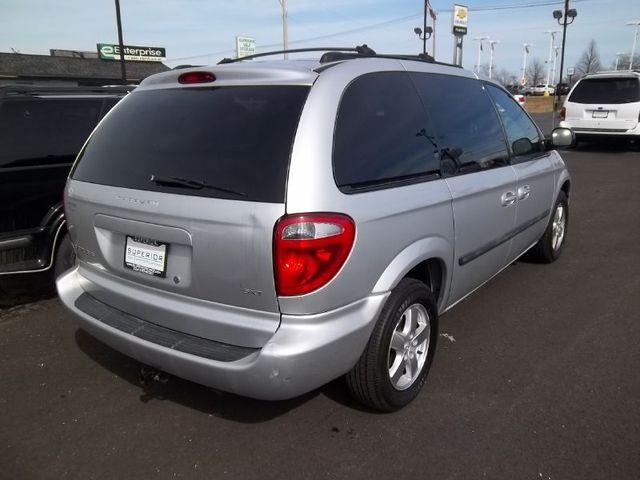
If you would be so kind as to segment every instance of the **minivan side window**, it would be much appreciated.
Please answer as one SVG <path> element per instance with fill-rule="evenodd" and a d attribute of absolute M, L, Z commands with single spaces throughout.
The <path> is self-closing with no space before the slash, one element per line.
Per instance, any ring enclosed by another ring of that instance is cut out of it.
<path fill-rule="evenodd" d="M 71 164 L 88 136 L 97 123 L 102 105 L 102 99 L 69 99 L 23 98 L 5 100 L 0 105 L 0 168 L 35 166 L 46 164 Z"/>
<path fill-rule="evenodd" d="M 503 131 L 491 100 L 484 90 L 482 83 L 474 79 L 450 75 L 412 72 L 411 76 L 427 110 L 434 123 L 437 135 L 437 142 L 442 151 L 443 173 L 450 175 L 459 175 L 508 165 L 508 156 Z"/>
<path fill-rule="evenodd" d="M 538 129 L 535 125 L 513 98 L 501 89 L 491 85 L 485 85 L 489 92 L 504 126 L 508 142 L 511 147 L 512 152 L 517 160 L 525 160 L 543 151 L 544 143 Z"/>
<path fill-rule="evenodd" d="M 353 191 L 405 181 L 419 181 L 439 177 L 439 162 L 433 133 L 420 100 L 407 72 L 377 72 L 364 75 L 354 80 L 346 89 L 341 100 L 337 116 L 334 139 L 333 165 L 336 184 L 345 192 Z"/>

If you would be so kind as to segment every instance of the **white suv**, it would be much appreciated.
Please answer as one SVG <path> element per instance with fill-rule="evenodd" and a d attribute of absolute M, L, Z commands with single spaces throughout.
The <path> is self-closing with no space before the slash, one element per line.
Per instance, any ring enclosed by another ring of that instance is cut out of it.
<path fill-rule="evenodd" d="M 561 112 L 561 122 L 559 126 L 572 129 L 578 137 L 609 135 L 636 138 L 640 138 L 640 73 L 628 71 L 593 74 L 585 76 L 574 87 L 567 98 Z"/>

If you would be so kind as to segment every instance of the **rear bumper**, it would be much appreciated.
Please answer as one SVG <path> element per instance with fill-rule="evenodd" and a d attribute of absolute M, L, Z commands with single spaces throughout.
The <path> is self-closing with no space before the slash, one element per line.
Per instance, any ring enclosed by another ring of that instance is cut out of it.
<path fill-rule="evenodd" d="M 581 126 L 577 126 L 569 119 L 559 123 L 559 127 L 572 129 L 576 136 L 583 137 L 600 137 L 604 136 L 636 138 L 640 137 L 640 122 L 632 129 L 617 129 Z"/>
<path fill-rule="evenodd" d="M 99 320 L 100 315 L 87 313 L 78 307 L 78 298 L 89 295 L 81 287 L 80 274 L 77 268 L 58 278 L 57 286 L 60 297 L 65 306 L 73 313 L 81 327 L 97 338 L 113 348 L 144 363 L 177 376 L 218 389 L 250 397 L 267 400 L 280 400 L 294 397 L 314 389 L 349 371 L 357 361 L 365 347 L 388 293 L 370 296 L 336 310 L 314 315 L 283 315 L 279 328 L 262 348 L 244 352 L 243 357 L 232 361 L 215 360 L 189 353 L 148 340 L 114 327 L 117 323 Z M 135 321 L 141 321 L 101 303 L 105 315 L 121 315 Z"/>

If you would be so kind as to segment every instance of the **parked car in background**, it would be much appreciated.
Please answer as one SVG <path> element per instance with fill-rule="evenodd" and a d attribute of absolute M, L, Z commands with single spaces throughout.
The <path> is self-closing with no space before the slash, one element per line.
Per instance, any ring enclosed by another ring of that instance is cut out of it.
<path fill-rule="evenodd" d="M 548 86 L 544 84 L 538 84 L 531 88 L 531 94 L 534 95 L 543 95 L 546 93 L 550 95 L 553 95 L 555 91 L 554 87 L 550 85 Z"/>
<path fill-rule="evenodd" d="M 532 94 L 533 92 L 533 86 L 527 85 L 520 85 L 519 88 L 518 92 L 519 94 L 527 96 Z"/>
<path fill-rule="evenodd" d="M 640 139 L 640 72 L 618 71 L 606 73 L 591 74 L 584 77 L 578 81 L 569 94 L 560 113 L 560 126 L 572 129 L 578 138 L 606 136 L 629 139 Z"/>
<path fill-rule="evenodd" d="M 74 254 L 67 236 L 62 203 L 64 186 L 71 166 L 83 144 L 100 119 L 132 88 L 128 87 L 67 87 L 63 88 L 20 86 L 6 86 L 0 88 L 0 291 L 3 277 L 9 274 L 25 274 L 50 270 L 58 274 L 72 265 Z"/>
<path fill-rule="evenodd" d="M 526 96 L 521 94 L 512 94 L 513 98 L 520 104 L 523 106 L 526 104 Z"/>
<path fill-rule="evenodd" d="M 64 194 L 71 238 L 78 251 L 78 265 L 57 279 L 59 297 L 86 330 L 114 348 L 155 368 L 219 389 L 261 399 L 285 399 L 300 395 L 343 375 L 352 395 L 367 406 L 388 412 L 408 404 L 421 390 L 433 359 L 438 333 L 438 317 L 529 250 L 541 261 L 553 262 L 561 255 L 568 226 L 569 173 L 554 146 L 571 145 L 572 133 L 558 128 L 548 140 L 506 89 L 460 68 L 405 56 L 377 56 L 369 50 L 364 54 L 331 52 L 318 61 L 229 61 L 224 65 L 178 70 L 148 77 L 100 124 L 77 159 Z"/>

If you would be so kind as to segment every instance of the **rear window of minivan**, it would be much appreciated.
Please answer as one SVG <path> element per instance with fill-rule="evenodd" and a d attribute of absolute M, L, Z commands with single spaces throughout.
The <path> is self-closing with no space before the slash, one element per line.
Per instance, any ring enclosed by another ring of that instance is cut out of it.
<path fill-rule="evenodd" d="M 593 78 L 583 80 L 579 82 L 571 94 L 568 100 L 575 103 L 590 104 L 617 104 L 637 102 L 640 101 L 640 82 L 635 78 Z"/>
<path fill-rule="evenodd" d="M 211 197 L 278 203 L 284 201 L 286 178 L 291 150 L 300 114 L 309 90 L 308 86 L 225 86 L 137 91 L 129 95 L 108 115 L 89 139 L 72 174 L 73 179 L 86 182 L 142 190 Z M 151 182 L 151 177 L 178 180 L 174 183 Z"/>

